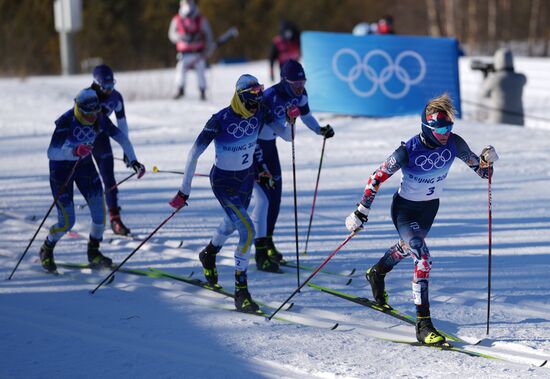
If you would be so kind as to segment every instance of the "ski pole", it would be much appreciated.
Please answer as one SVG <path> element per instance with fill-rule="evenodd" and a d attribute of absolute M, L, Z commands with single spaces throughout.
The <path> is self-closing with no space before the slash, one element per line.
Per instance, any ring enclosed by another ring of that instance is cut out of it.
<path fill-rule="evenodd" d="M 490 164 L 488 167 L 488 231 L 488 294 L 487 317 L 487 323 L 486 334 L 489 335 L 490 311 L 491 287 L 491 279 L 492 257 L 492 193 L 491 189 L 492 173 L 492 167 Z"/>
<path fill-rule="evenodd" d="M 180 211 L 183 207 L 175 209 L 166 219 L 164 219 L 161 223 L 143 240 L 140 243 L 115 269 L 100 283 L 99 283 L 95 289 L 90 292 L 93 294 L 105 283 L 133 256 L 152 236 L 168 222 L 171 218 L 175 216 L 176 213 Z"/>
<path fill-rule="evenodd" d="M 180 171 L 164 170 L 160 170 L 157 166 L 153 166 L 153 172 L 156 173 L 168 173 L 173 174 L 184 175 L 184 172 Z M 209 175 L 207 174 L 195 173 L 194 176 L 205 177 L 209 177 Z"/>
<path fill-rule="evenodd" d="M 53 201 L 47 212 L 43 218 L 41 222 L 28 244 L 8 278 L 10 281 L 12 277 L 25 256 L 47 218 L 61 195 L 65 190 L 67 186 L 74 174 L 76 170 L 77 166 L 81 159 L 80 157 L 74 164 L 70 173 L 66 180 L 60 188 L 55 196 Z"/>
<path fill-rule="evenodd" d="M 300 285 L 300 270 L 299 257 L 298 234 L 298 226 L 297 203 L 297 199 L 296 176 L 295 153 L 295 122 L 291 122 L 292 152 L 292 161 L 293 183 L 294 211 L 295 231 L 296 264 L 297 280 L 297 288 L 298 292 L 301 287 Z"/>
<path fill-rule="evenodd" d="M 318 273 L 331 258 L 359 232 L 362 228 L 362 226 L 348 235 L 346 239 L 328 256 L 322 264 L 318 266 L 306 280 L 272 313 L 268 318 L 270 321 L 279 311 L 285 305 L 293 298 L 295 294 L 299 292 L 301 288 L 302 288 Z"/>
<path fill-rule="evenodd" d="M 137 174 L 136 171 L 112 186 L 109 189 L 105 190 L 104 194 L 106 194 L 117 188 L 123 183 L 131 178 Z M 79 207 L 79 209 L 84 209 L 88 205 L 86 202 L 85 204 L 81 204 Z"/>
<path fill-rule="evenodd" d="M 326 141 L 326 137 L 324 137 L 323 141 L 321 154 L 319 167 L 317 176 L 312 205 L 309 222 L 306 240 L 305 245 L 304 255 L 306 255 L 307 251 L 310 234 L 315 207 L 317 194 L 323 160 L 324 153 Z"/>

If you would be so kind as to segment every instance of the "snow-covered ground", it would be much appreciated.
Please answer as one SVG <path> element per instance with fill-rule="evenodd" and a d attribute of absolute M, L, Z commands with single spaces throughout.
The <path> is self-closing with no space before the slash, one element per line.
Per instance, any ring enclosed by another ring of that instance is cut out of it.
<path fill-rule="evenodd" d="M 390 317 L 306 287 L 294 299 L 294 309 L 279 316 L 302 315 L 317 327 L 277 321 L 265 322 L 262 318 L 228 311 L 233 302 L 220 295 L 172 280 L 117 274 L 114 283 L 89 294 L 107 273 L 75 273 L 56 277 L 39 272 L 38 250 L 54 217 L 50 216 L 12 281 L 0 280 L 0 378 L 93 378 L 148 377 L 171 378 L 438 377 L 483 378 L 550 377 L 549 367 L 472 357 L 452 352 L 386 342 L 374 337 L 379 331 L 411 336 L 414 328 Z M 475 152 L 492 143 L 500 154 L 493 181 L 493 246 L 491 328 L 485 345 L 514 357 L 550 358 L 550 191 L 546 188 L 550 182 L 550 123 L 529 119 L 527 128 L 479 123 L 474 118 L 475 108 L 464 104 L 464 118 L 456 123 L 455 132 L 464 137 Z M 267 85 L 267 62 L 211 67 L 209 101 L 200 103 L 192 73 L 185 101 L 170 101 L 171 70 L 117 74 L 117 86 L 129 100 L 126 105 L 131 137 L 139 158 L 150 170 L 143 179 L 124 182 L 119 193 L 125 223 L 139 236 L 146 236 L 172 211 L 167 203 L 180 185 L 179 175 L 155 173 L 150 169 L 181 170 L 188 150 L 210 114 L 228 105 L 235 80 L 243 72 L 255 74 Z M 39 223 L 20 219 L 34 215 L 40 220 L 51 204 L 46 153 L 55 118 L 70 107 L 77 91 L 90 83 L 89 75 L 68 78 L 50 77 L 0 80 L 0 278 L 7 278 Z M 434 261 L 431 287 L 432 313 L 436 326 L 465 338 L 485 338 L 487 303 L 487 184 L 458 160 L 450 173 L 438 216 L 428 239 Z M 370 172 L 403 141 L 419 131 L 416 116 L 380 119 L 317 116 L 333 125 L 337 136 L 327 141 L 316 211 L 307 254 L 299 260 L 316 267 L 347 237 L 343 218 L 354 209 Z M 187 206 L 127 263 L 128 268 L 154 267 L 183 275 L 193 272 L 200 277 L 201 268 L 197 256 L 223 215 L 206 178 L 197 177 Z M 313 282 L 359 296 L 371 296 L 362 274 L 397 240 L 388 210 L 399 179 L 398 174 L 381 188 L 365 230 L 355 237 L 325 267 L 333 271 L 357 269 L 359 275 L 346 287 L 347 278 L 319 273 Z M 300 245 L 303 250 L 322 141 L 305 127 L 298 127 L 296 146 Z M 529 76 L 524 105 L 528 113 L 550 118 L 548 59 L 517 59 L 517 69 Z M 275 241 L 289 260 L 295 252 L 290 144 L 280 141 L 279 145 L 284 181 L 282 208 Z M 287 267 L 284 275 L 260 273 L 252 265 L 248 278 L 253 297 L 277 306 L 296 288 L 296 273 Z M 386 279 L 392 305 L 414 316 L 411 291 L 412 262 L 406 259 Z M 57 261 L 85 262 L 85 239 L 66 236 L 55 249 Z M 106 232 L 103 253 L 121 262 L 139 243 Z M 233 289 L 233 253 L 237 238 L 232 236 L 217 258 L 221 284 Z M 470 71 L 468 58 L 461 62 L 462 97 L 475 102 L 482 74 Z M 86 235 L 90 220 L 87 209 L 78 209 L 76 230 Z M 213 160 L 213 148 L 209 148 L 200 160 L 197 172 L 207 173 Z M 130 173 L 118 160 L 115 168 L 119 179 Z M 341 325 L 333 331 L 320 327 L 336 322 Z M 77 193 L 75 204 L 84 203 Z M 310 274 L 302 270 L 302 281 Z"/>

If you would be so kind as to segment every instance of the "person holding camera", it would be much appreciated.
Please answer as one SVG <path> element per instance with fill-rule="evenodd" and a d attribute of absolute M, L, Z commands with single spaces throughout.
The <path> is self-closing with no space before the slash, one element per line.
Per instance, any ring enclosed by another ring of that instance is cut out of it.
<path fill-rule="evenodd" d="M 488 112 L 487 121 L 494 123 L 500 123 L 518 125 L 524 125 L 524 113 L 522 100 L 523 88 L 527 81 L 525 74 L 514 72 L 513 57 L 512 52 L 506 48 L 501 48 L 495 52 L 493 65 L 489 64 L 484 65 L 477 61 L 472 61 L 472 68 L 483 71 L 484 75 L 484 80 L 481 88 L 480 95 L 486 104 Z"/>

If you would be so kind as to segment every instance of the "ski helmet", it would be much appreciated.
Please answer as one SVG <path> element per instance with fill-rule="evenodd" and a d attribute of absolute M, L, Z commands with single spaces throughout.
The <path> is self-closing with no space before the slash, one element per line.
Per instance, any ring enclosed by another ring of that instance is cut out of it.
<path fill-rule="evenodd" d="M 100 88 L 102 92 L 107 93 L 112 91 L 116 82 L 114 79 L 114 75 L 112 69 L 108 65 L 102 64 L 94 67 L 93 73 L 94 83 Z"/>
<path fill-rule="evenodd" d="M 98 97 L 95 91 L 91 88 L 85 88 L 78 93 L 74 100 L 76 105 L 81 113 L 85 115 L 89 115 L 98 113 L 101 109 Z"/>
<path fill-rule="evenodd" d="M 303 92 L 305 88 L 306 77 L 305 72 L 301 64 L 297 61 L 292 59 L 285 62 L 281 70 L 281 77 L 283 78 L 283 82 L 286 87 L 287 91 L 291 94 L 295 96 L 300 96 Z"/>
<path fill-rule="evenodd" d="M 251 111 L 255 111 L 258 107 L 262 100 L 263 96 L 263 92 L 264 86 L 259 83 L 257 78 L 249 74 L 245 74 L 240 76 L 236 84 L 236 92 L 241 102 L 247 110 Z"/>
<path fill-rule="evenodd" d="M 441 140 L 446 142 L 447 138 L 453 127 L 453 122 L 450 116 L 446 113 L 442 111 L 436 111 L 426 116 L 427 110 L 427 105 L 421 115 L 422 134 L 425 139 L 428 140 L 431 145 L 438 146 L 444 145 Z"/>

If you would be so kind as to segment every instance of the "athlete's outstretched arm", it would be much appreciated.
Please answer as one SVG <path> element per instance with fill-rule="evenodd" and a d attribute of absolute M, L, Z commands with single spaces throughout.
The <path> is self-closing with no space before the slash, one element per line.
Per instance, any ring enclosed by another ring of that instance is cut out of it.
<path fill-rule="evenodd" d="M 380 185 L 394 174 L 402 167 L 408 164 L 408 153 L 404 144 L 402 144 L 399 148 L 394 151 L 373 173 L 369 178 L 359 205 L 360 211 L 366 215 L 372 204 L 380 186 Z"/>
<path fill-rule="evenodd" d="M 470 168 L 476 172 L 481 178 L 488 179 L 489 175 L 489 164 L 490 164 L 498 159 L 498 155 L 496 155 L 496 152 L 493 147 L 489 146 L 482 151 L 482 155 L 488 155 L 488 158 L 485 160 L 480 156 L 471 151 L 467 143 L 459 136 L 455 134 L 456 145 L 457 149 L 457 157 L 467 164 Z"/>
<path fill-rule="evenodd" d="M 351 232 L 357 231 L 368 219 L 368 215 L 373 201 L 381 184 L 390 177 L 402 167 L 408 164 L 408 151 L 403 143 L 399 148 L 382 163 L 378 169 L 374 171 L 370 177 L 366 186 L 361 200 L 356 210 L 347 217 L 345 223 L 347 229 Z"/>
<path fill-rule="evenodd" d="M 321 134 L 321 127 L 317 120 L 316 119 L 311 113 L 312 112 L 309 112 L 306 114 L 301 115 L 301 119 L 307 127 L 315 133 L 319 135 Z"/>
<path fill-rule="evenodd" d="M 267 125 L 272 128 L 276 134 L 286 141 L 288 142 L 292 140 L 292 136 L 291 125 L 287 122 L 277 120 L 274 121 Z"/>
<path fill-rule="evenodd" d="M 181 186 L 180 187 L 180 191 L 184 194 L 188 196 L 190 193 L 192 180 L 194 175 L 199 158 L 219 132 L 219 125 L 213 116 L 207 123 L 195 141 L 194 144 L 188 154 Z"/>

